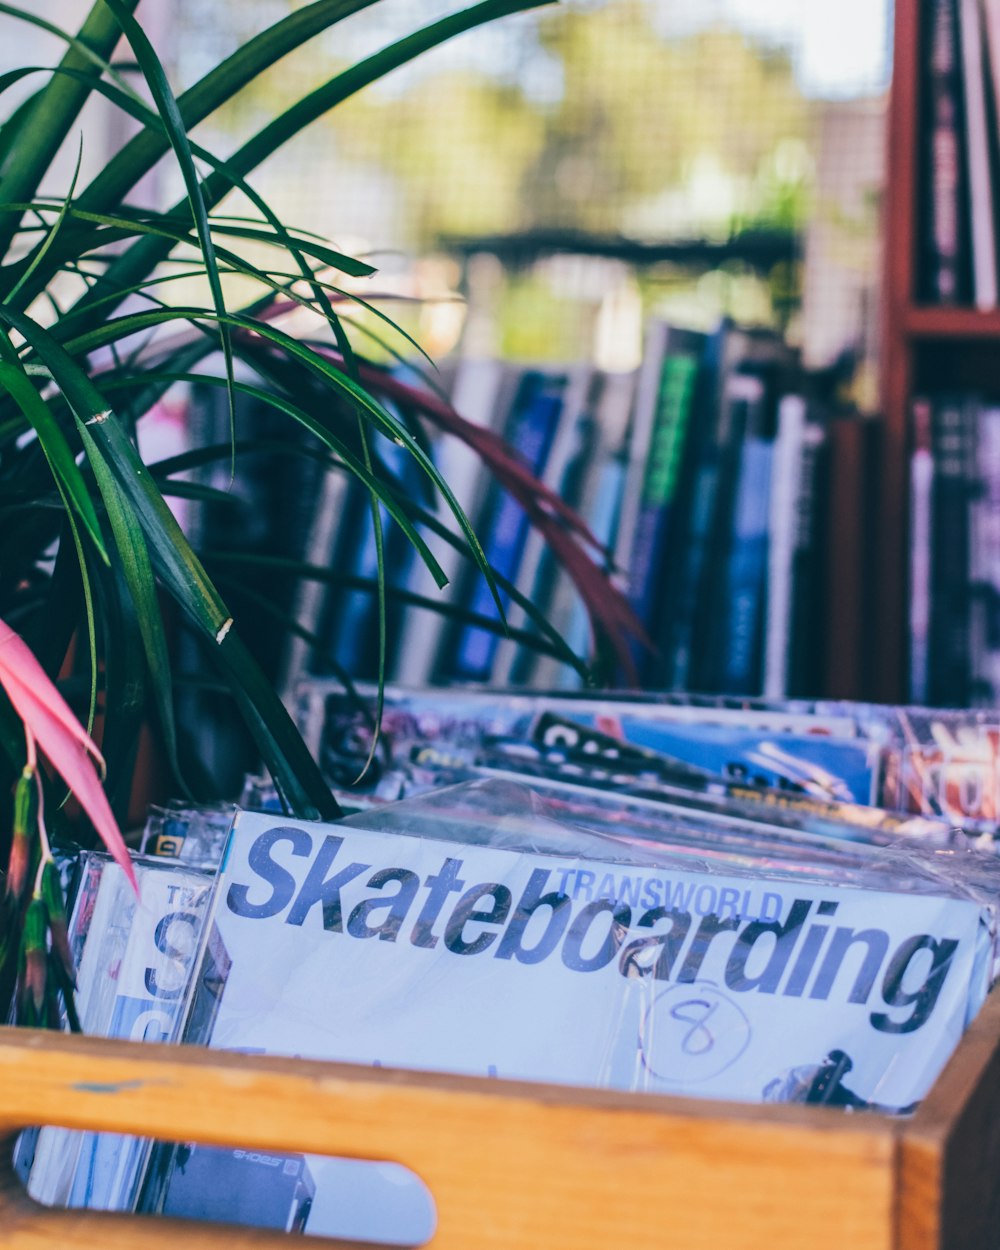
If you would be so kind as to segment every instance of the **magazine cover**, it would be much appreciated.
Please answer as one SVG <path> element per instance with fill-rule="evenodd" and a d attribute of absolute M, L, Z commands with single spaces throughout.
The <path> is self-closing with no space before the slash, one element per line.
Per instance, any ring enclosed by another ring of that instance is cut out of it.
<path fill-rule="evenodd" d="M 407 691 L 388 689 L 381 727 L 382 742 L 390 753 L 394 742 L 469 744 L 495 737 L 532 739 L 533 728 L 544 716 L 562 717 L 631 746 L 669 757 L 678 773 L 692 768 L 734 782 L 801 791 L 826 799 L 866 804 L 875 802 L 882 769 L 882 741 L 859 734 L 856 719 L 842 715 L 818 716 L 793 707 L 730 707 L 721 700 L 705 705 L 639 699 L 603 699 L 467 691 Z M 366 759 L 375 734 L 370 710 L 327 686 L 304 683 L 298 694 L 298 726 L 329 777 L 346 785 L 357 777 L 357 761 Z"/>
<path fill-rule="evenodd" d="M 768 735 L 786 734 L 848 739 L 862 736 L 856 709 L 865 705 L 783 702 L 616 691 L 603 698 L 592 693 L 501 691 L 475 687 L 419 688 L 385 687 L 382 729 L 432 741 L 439 737 L 457 738 L 476 733 L 510 734 L 523 732 L 536 716 L 547 711 L 594 723 L 605 723 L 622 717 L 678 724 L 706 724 L 741 728 Z M 353 696 L 332 679 L 304 679 L 296 689 L 295 715 L 299 730 L 315 756 L 325 746 L 365 739 L 373 729 L 377 690 L 368 684 L 355 684 Z"/>
<path fill-rule="evenodd" d="M 971 900 L 843 889 L 802 879 L 687 871 L 518 852 L 338 826 L 324 827 L 244 812 L 235 823 L 213 916 L 215 939 L 230 961 L 224 982 L 215 974 L 209 1042 L 217 1046 L 544 1081 L 759 1101 L 804 1067 L 821 1069 L 835 1050 L 851 1058 L 851 1104 L 898 1111 L 915 1105 L 930 1086 L 986 990 L 989 961 L 980 905 Z"/>
<path fill-rule="evenodd" d="M 459 786 L 326 825 L 244 811 L 234 823 L 187 1007 L 184 1040 L 230 1049 L 490 1076 L 756 1101 L 797 1101 L 897 1113 L 910 1111 L 928 1089 L 985 996 L 995 967 L 991 920 L 998 891 L 995 860 L 962 856 L 951 878 L 909 854 L 835 842 L 791 859 L 759 828 L 742 836 L 734 826 L 687 846 L 658 844 L 660 818 L 636 799 L 634 832 L 612 820 L 613 795 L 562 805 L 548 803 L 521 786 L 489 782 Z M 309 1156 L 275 1156 L 183 1146 L 157 1150 L 143 1190 L 142 1209 L 179 1215 L 210 1210 L 220 1218 L 323 1235 L 413 1245 L 433 1231 L 433 1206 L 419 1181 L 395 1165 Z"/>
<path fill-rule="evenodd" d="M 957 711 L 941 709 L 894 708 L 892 719 L 898 745 L 887 755 L 882 787 L 886 802 L 907 811 L 939 815 L 968 826 L 995 830 L 1000 820 L 1000 719 L 995 712 L 980 710 Z"/>

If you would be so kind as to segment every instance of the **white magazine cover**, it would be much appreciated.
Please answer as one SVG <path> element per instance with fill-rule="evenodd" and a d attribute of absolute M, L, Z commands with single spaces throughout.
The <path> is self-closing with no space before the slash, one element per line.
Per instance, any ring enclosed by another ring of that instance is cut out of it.
<path fill-rule="evenodd" d="M 240 813 L 220 880 L 214 923 L 230 964 L 211 1034 L 212 1045 L 403 1067 L 758 1101 L 790 1072 L 841 1049 L 852 1058 L 851 1086 L 858 1100 L 890 1109 L 909 1108 L 927 1092 L 986 991 L 981 908 L 972 900 L 880 893 L 788 880 L 685 872 L 502 850 Z"/>
<path fill-rule="evenodd" d="M 335 825 L 243 812 L 237 816 L 222 872 L 185 1040 L 236 1050 L 339 1060 L 354 1063 L 749 1101 L 805 1101 L 899 1112 L 912 1109 L 930 1087 L 987 992 L 993 946 L 980 902 L 959 897 L 895 894 L 812 883 L 793 875 L 732 875 L 519 851 Z M 305 1232 L 372 1237 L 365 1210 L 342 1169 L 363 1165 L 309 1158 L 316 1191 Z M 395 1222 L 391 1202 L 379 1204 L 380 1236 L 402 1242 L 414 1236 L 413 1192 L 401 1187 L 410 1209 Z"/>

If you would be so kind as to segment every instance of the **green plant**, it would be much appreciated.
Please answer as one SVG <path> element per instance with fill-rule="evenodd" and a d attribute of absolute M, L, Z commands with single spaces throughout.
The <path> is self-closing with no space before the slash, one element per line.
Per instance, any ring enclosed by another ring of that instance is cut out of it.
<path fill-rule="evenodd" d="M 473 531 L 429 457 L 420 418 L 433 418 L 476 446 L 542 527 L 597 610 L 597 623 L 613 641 L 627 624 L 627 612 L 583 553 L 588 535 L 557 501 L 537 487 L 497 441 L 466 425 L 427 389 L 402 389 L 358 357 L 344 313 L 352 305 L 337 276 L 364 277 L 372 267 L 281 221 L 246 180 L 260 162 L 330 108 L 431 47 L 486 21 L 534 6 L 541 0 L 484 0 L 394 43 L 301 97 L 221 161 L 190 138 L 191 129 L 290 52 L 373 0 L 312 0 L 256 36 L 177 98 L 135 14 L 137 0 L 99 0 L 76 35 L 14 5 L 0 4 L 0 18 L 42 27 L 66 45 L 58 67 L 23 67 L 0 76 L 0 107 L 30 83 L 34 92 L 6 114 L 0 140 L 0 617 L 23 637 L 50 677 L 71 673 L 66 687 L 88 728 L 99 718 L 108 798 L 118 814 L 127 802 L 140 726 L 152 720 L 176 789 L 183 792 L 166 613 L 181 617 L 199 637 L 289 809 L 302 816 L 334 816 L 337 805 L 220 593 L 165 502 L 171 492 L 208 498 L 213 493 L 177 477 L 193 464 L 222 458 L 236 473 L 243 443 L 235 418 L 238 395 L 259 396 L 311 437 L 303 453 L 321 459 L 326 470 L 353 473 L 369 488 L 380 564 L 376 592 L 384 606 L 380 509 L 393 517 L 441 583 L 440 569 L 418 525 L 435 525 L 426 500 L 406 492 L 381 461 L 380 440 L 400 445 L 449 505 L 455 526 L 443 539 L 459 545 L 499 592 Z M 159 465 L 142 462 L 136 428 L 169 388 L 212 356 L 221 361 L 218 382 L 229 393 L 230 441 Z M 139 130 L 87 186 L 78 186 L 80 164 L 65 194 L 55 199 L 38 191 L 58 152 L 73 136 L 82 106 L 96 92 L 139 123 Z M 167 209 L 136 204 L 135 187 L 156 162 L 170 153 L 184 178 L 185 196 Z M 25 766 L 25 738 L 15 708 L 0 694 L 0 781 L 6 794 Z M 293 338 L 275 323 L 289 305 L 307 309 L 315 317 L 316 341 Z M 204 281 L 209 299 L 197 306 L 169 304 L 172 281 L 193 274 Z M 152 104 L 147 103 L 110 59 L 123 36 Z M 218 207 L 233 188 L 250 200 L 255 217 L 227 217 Z M 256 293 L 238 304 L 226 296 L 232 279 L 251 283 Z M 250 361 L 267 386 L 236 380 L 239 359 Z M 538 645 L 566 649 L 536 620 Z M 12 933 L 25 923 L 23 910 L 6 918 Z"/>

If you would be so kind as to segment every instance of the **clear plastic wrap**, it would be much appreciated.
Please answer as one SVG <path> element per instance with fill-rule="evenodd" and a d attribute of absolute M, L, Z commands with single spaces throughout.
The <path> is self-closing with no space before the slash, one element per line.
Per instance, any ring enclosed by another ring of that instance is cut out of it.
<path fill-rule="evenodd" d="M 361 1062 L 756 1101 L 775 1098 L 802 1067 L 817 1068 L 815 1100 L 833 1101 L 903 1112 L 921 1099 L 984 998 L 992 977 L 1000 864 L 966 853 L 937 854 L 868 848 L 816 865 L 773 856 L 771 844 L 725 853 L 710 839 L 681 843 L 609 835 L 556 819 L 545 801 L 518 786 L 486 782 L 443 791 L 326 827 L 244 813 L 236 820 L 214 912 L 213 943 L 189 1019 L 187 1040 Z M 849 1057 L 852 1082 L 827 1098 L 829 1055 Z"/>
<path fill-rule="evenodd" d="M 82 1029 L 89 1035 L 167 1042 L 175 1037 L 214 883 L 214 873 L 145 858 L 133 859 L 139 890 L 138 898 L 120 867 L 104 852 L 82 852 L 78 890 L 69 920 L 69 942 L 77 972 L 77 1003 Z M 133 1204 L 149 1145 L 145 1141 L 114 1135 L 75 1132 L 47 1127 L 22 1145 L 29 1192 L 36 1200 L 51 1205 L 125 1210 Z"/>
<path fill-rule="evenodd" d="M 220 863 L 236 807 L 231 803 L 197 805 L 183 802 L 175 802 L 165 806 L 151 806 L 148 812 L 141 843 L 141 854 L 159 858 L 174 859 L 194 867 L 215 868 Z"/>
<path fill-rule="evenodd" d="M 541 792 L 518 781 L 490 780 L 441 789 L 326 825 L 246 812 L 236 817 L 187 1010 L 184 1041 L 234 1049 L 531 1080 L 759 1101 L 798 1101 L 905 1114 L 921 1099 L 979 1007 L 994 976 L 1000 863 L 966 848 L 879 847 L 690 811 L 671 817 L 655 802 L 568 787 Z M 294 1157 L 316 1189 L 305 1232 L 412 1244 L 430 1234 L 426 1197 L 411 1176 L 356 1161 Z M 183 1214 L 190 1190 L 203 1203 L 225 1190 L 227 1210 L 256 1210 L 246 1161 L 234 1173 L 233 1152 L 157 1150 L 143 1192 L 143 1209 Z"/>
<path fill-rule="evenodd" d="M 935 709 L 838 701 L 770 701 L 759 699 L 620 692 L 605 696 L 460 688 L 444 690 L 388 688 L 382 728 L 385 797 L 399 797 L 399 777 L 391 747 L 394 740 L 403 743 L 480 745 L 499 736 L 533 741 L 533 727 L 542 716 L 566 719 L 631 745 L 745 787 L 800 791 L 821 798 L 873 805 L 891 811 L 939 820 L 989 840 L 1000 829 L 1000 711 L 993 709 Z M 349 784 L 372 742 L 371 717 L 332 680 L 304 681 L 297 692 L 296 713 L 301 730 L 329 775 Z"/>

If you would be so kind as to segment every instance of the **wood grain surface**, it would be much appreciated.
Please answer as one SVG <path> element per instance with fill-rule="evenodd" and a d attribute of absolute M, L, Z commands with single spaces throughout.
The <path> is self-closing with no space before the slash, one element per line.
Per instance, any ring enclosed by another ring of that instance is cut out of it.
<path fill-rule="evenodd" d="M 427 1184 L 438 1210 L 435 1250 L 660 1250 L 988 1250 L 1000 1239 L 1000 998 L 988 1000 L 916 1116 L 904 1120 L 818 1108 L 745 1105 L 228 1054 L 191 1048 L 142 1045 L 0 1028 L 0 1135 L 10 1143 L 21 1126 L 47 1124 L 248 1148 L 390 1160 L 406 1165 Z M 283 1234 L 110 1214 L 43 1210 L 29 1199 L 11 1173 L 8 1148 L 0 1174 L 0 1247 L 20 1250 L 116 1250 L 127 1247 L 197 1250 L 275 1248 L 290 1244 Z"/>
<path fill-rule="evenodd" d="M 234 1055 L 177 1047 L 149 1046 L 0 1029 L 0 1135 L 38 1122 L 137 1134 L 175 1140 L 398 1161 L 426 1182 L 438 1210 L 435 1250 L 606 1250 L 610 1247 L 751 1250 L 887 1250 L 894 1245 L 897 1126 L 893 1121 L 820 1109 L 747 1106 Z M 35 1207 L 8 1174 L 0 1192 L 0 1245 L 18 1250 L 113 1250 L 118 1247 L 187 1247 L 287 1247 L 285 1235 L 185 1224 L 183 1234 L 173 1221 L 85 1212 L 54 1212 Z"/>

